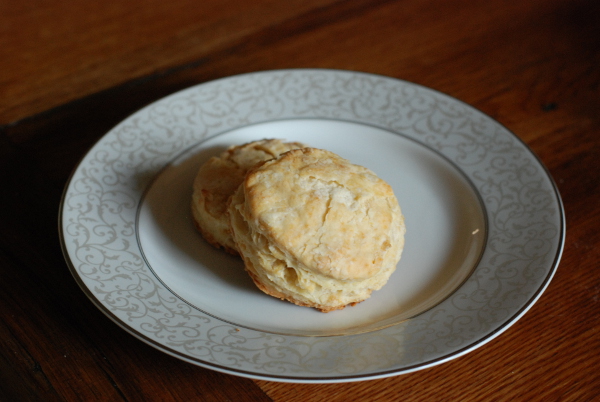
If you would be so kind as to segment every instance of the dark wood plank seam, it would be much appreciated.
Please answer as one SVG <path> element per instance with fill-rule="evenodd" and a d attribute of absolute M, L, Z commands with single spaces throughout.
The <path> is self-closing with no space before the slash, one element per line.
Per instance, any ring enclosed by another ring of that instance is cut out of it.
<path fill-rule="evenodd" d="M 220 59 L 234 54 L 249 53 L 256 49 L 262 48 L 320 28 L 326 25 L 339 22 L 359 16 L 365 12 L 371 12 L 384 5 L 391 2 L 390 0 L 363 0 L 359 1 L 341 1 L 318 8 L 268 27 L 237 40 L 225 47 L 216 50 L 197 59 L 184 64 L 156 72 L 152 74 L 132 79 L 126 82 L 66 103 L 47 110 L 0 126 L 0 132 L 35 119 L 43 119 L 85 101 L 86 99 L 101 95 L 108 95 L 132 87 L 140 86 L 145 83 L 158 80 L 163 77 L 174 75 L 181 72 L 194 69 L 216 59 Z"/>

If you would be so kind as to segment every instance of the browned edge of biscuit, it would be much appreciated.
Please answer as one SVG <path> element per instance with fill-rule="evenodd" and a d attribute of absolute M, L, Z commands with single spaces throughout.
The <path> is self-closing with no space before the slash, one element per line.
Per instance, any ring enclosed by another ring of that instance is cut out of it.
<path fill-rule="evenodd" d="M 311 304 L 304 302 L 298 300 L 292 297 L 267 287 L 262 283 L 254 273 L 247 269 L 245 269 L 257 287 L 266 294 L 282 300 L 286 300 L 296 305 L 306 307 L 311 307 L 323 313 L 326 313 L 337 310 L 341 310 L 348 306 L 354 306 L 362 301 L 353 302 L 346 305 L 339 306 L 335 307 L 331 307 L 315 304 Z"/>
<path fill-rule="evenodd" d="M 238 251 L 220 243 L 216 241 L 216 239 L 209 233 L 203 229 L 201 227 L 195 218 L 193 216 L 192 220 L 194 225 L 196 229 L 201 235 L 207 243 L 208 243 L 213 247 L 217 249 L 221 249 L 230 254 L 236 256 L 240 256 Z"/>

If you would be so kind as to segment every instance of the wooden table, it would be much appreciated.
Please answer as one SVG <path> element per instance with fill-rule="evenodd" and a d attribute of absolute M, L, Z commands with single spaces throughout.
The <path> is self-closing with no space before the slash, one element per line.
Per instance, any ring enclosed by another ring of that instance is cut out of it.
<path fill-rule="evenodd" d="M 0 3 L 0 273 L 0 400 L 153 400 L 258 401 L 449 400 L 590 401 L 600 397 L 600 198 L 600 3 L 592 0 L 472 1 L 379 0 L 202 1 L 64 1 L 32 2 L 7 0 Z M 557 183 L 566 210 L 567 234 L 562 262 L 550 286 L 528 313 L 499 337 L 471 353 L 435 367 L 386 379 L 340 384 L 293 384 L 245 379 L 204 369 L 168 356 L 130 336 L 96 309 L 74 281 L 62 255 L 57 229 L 59 203 L 64 186 L 81 157 L 109 129 L 140 107 L 184 87 L 240 73 L 295 67 L 311 67 L 356 70 L 399 78 L 439 90 L 478 108 L 508 127 L 540 157 Z"/>

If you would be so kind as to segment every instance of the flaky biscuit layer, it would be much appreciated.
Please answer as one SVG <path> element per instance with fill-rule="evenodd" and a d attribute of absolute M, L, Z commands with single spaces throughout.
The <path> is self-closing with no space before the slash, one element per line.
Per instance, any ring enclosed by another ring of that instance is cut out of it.
<path fill-rule="evenodd" d="M 312 306 L 322 311 L 331 311 L 365 300 L 373 291 L 381 288 L 395 269 L 403 248 L 405 228 L 401 210 L 390 186 L 368 169 L 354 164 L 328 151 L 310 148 L 288 151 L 279 157 L 251 168 L 231 200 L 229 209 L 233 236 L 249 273 L 255 282 L 264 292 L 300 305 Z"/>
<path fill-rule="evenodd" d="M 236 146 L 232 146 L 218 156 L 211 158 L 200 167 L 193 184 L 192 204 L 191 208 L 195 226 L 198 230 L 209 243 L 232 254 L 237 254 L 237 247 L 232 238 L 228 213 L 228 201 L 243 180 L 248 170 L 256 164 L 273 158 L 292 149 L 305 147 L 305 145 L 297 142 L 284 142 L 278 139 L 265 139 Z"/>

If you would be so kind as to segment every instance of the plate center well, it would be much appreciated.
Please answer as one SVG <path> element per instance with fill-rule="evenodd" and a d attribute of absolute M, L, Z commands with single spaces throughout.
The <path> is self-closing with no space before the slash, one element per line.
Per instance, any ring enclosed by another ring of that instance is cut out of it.
<path fill-rule="evenodd" d="M 238 326 L 273 333 L 316 336 L 337 335 L 365 332 L 392 325 L 426 311 L 448 297 L 469 275 L 477 263 L 485 241 L 485 220 L 480 201 L 470 184 L 456 167 L 434 151 L 406 137 L 371 126 L 342 121 L 311 119 L 297 119 L 268 122 L 244 127 L 207 139 L 173 160 L 152 183 L 141 203 L 137 222 L 139 242 L 147 262 L 159 280 L 177 296 L 204 313 Z M 354 163 L 368 167 L 392 186 L 405 216 L 407 231 L 403 256 L 389 282 L 369 299 L 356 306 L 325 314 L 312 309 L 293 305 L 266 295 L 256 288 L 244 270 L 241 260 L 209 246 L 194 229 L 190 211 L 192 182 L 200 165 L 227 147 L 264 138 L 279 138 L 290 141 L 298 141 L 334 152 Z"/>

